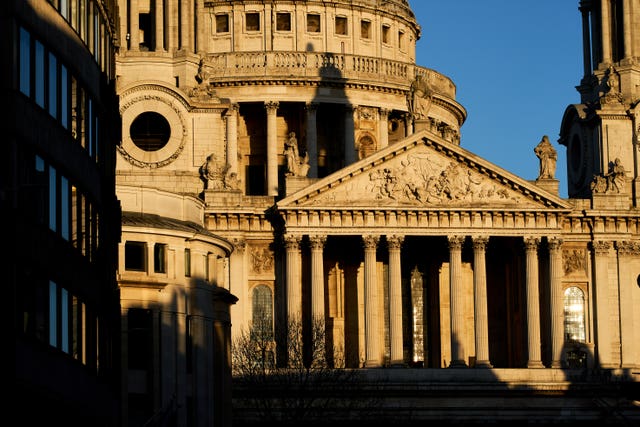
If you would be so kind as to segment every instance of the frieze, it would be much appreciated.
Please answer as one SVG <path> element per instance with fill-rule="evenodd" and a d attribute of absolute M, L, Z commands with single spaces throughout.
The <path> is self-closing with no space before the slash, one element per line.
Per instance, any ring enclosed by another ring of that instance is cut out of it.
<path fill-rule="evenodd" d="M 626 241 L 618 241 L 614 243 L 619 255 L 626 256 L 636 256 L 640 255 L 640 242 Z"/>

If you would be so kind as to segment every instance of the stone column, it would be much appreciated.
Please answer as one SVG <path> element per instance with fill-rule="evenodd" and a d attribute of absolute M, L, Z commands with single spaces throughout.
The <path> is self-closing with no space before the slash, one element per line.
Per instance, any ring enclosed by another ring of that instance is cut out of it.
<path fill-rule="evenodd" d="M 345 111 L 345 123 L 344 146 L 344 165 L 347 166 L 355 162 L 356 157 L 355 146 L 355 133 L 354 114 L 356 107 L 352 105 L 347 105 L 344 107 Z"/>
<path fill-rule="evenodd" d="M 610 0 L 601 0 L 601 21 L 602 53 L 602 63 L 607 64 L 612 64 L 611 47 L 611 38 L 610 15 Z"/>
<path fill-rule="evenodd" d="M 464 240 L 464 236 L 448 236 L 450 263 L 450 289 L 451 345 L 451 358 L 450 367 L 466 367 L 464 343 L 464 301 L 462 275 L 462 247 Z"/>
<path fill-rule="evenodd" d="M 526 293 L 527 315 L 528 351 L 528 357 L 527 368 L 542 368 L 541 355 L 539 296 L 538 251 L 539 238 L 528 237 L 524 239 L 526 256 Z"/>
<path fill-rule="evenodd" d="M 317 135 L 316 115 L 318 104 L 316 103 L 307 103 L 306 106 L 307 115 L 306 122 L 306 147 L 309 154 L 309 162 L 310 168 L 308 173 L 308 177 L 313 178 L 318 178 L 318 158 Z"/>
<path fill-rule="evenodd" d="M 286 276 L 287 322 L 300 322 L 302 309 L 302 293 L 300 275 L 300 237 L 295 235 L 285 235 L 286 261 Z"/>
<path fill-rule="evenodd" d="M 583 63 L 584 75 L 585 77 L 591 75 L 592 68 L 591 59 L 591 44 L 590 21 L 589 16 L 590 12 L 590 8 L 588 6 L 584 6 L 581 1 L 579 9 L 582 15 L 582 33 L 583 55 Z"/>
<path fill-rule="evenodd" d="M 363 237 L 364 247 L 364 285 L 365 339 L 365 367 L 377 367 L 381 366 L 381 353 L 380 349 L 378 313 L 377 282 L 376 254 L 377 244 L 379 240 L 379 236 L 368 235 Z"/>
<path fill-rule="evenodd" d="M 247 282 L 247 253 L 248 251 L 246 241 L 242 239 L 237 238 L 232 240 L 234 249 L 230 256 L 230 293 L 239 298 L 237 304 L 231 306 L 230 310 L 234 315 L 234 327 L 232 330 L 233 338 L 239 337 L 244 330 L 248 328 L 252 313 L 250 305 L 248 304 L 249 296 Z"/>
<path fill-rule="evenodd" d="M 475 367 L 480 368 L 492 368 L 489 357 L 488 323 L 488 306 L 486 284 L 486 248 L 489 238 L 485 236 L 478 236 L 473 238 L 474 262 L 474 274 L 473 278 L 474 284 L 475 327 L 475 336 L 476 358 Z"/>
<path fill-rule="evenodd" d="M 277 152 L 277 111 L 279 103 L 277 102 L 265 102 L 265 107 L 267 111 L 267 195 L 272 196 L 278 196 L 278 175 Z"/>
<path fill-rule="evenodd" d="M 596 356 L 600 367 L 607 369 L 616 367 L 613 362 L 612 347 L 613 335 L 610 324 L 611 310 L 608 293 L 609 281 L 609 253 L 611 246 L 610 241 L 593 241 L 592 246 L 594 253 L 594 265 L 595 269 L 594 276 L 595 300 L 594 304 L 595 312 L 595 326 Z"/>
<path fill-rule="evenodd" d="M 181 35 L 180 46 L 180 50 L 190 50 L 192 47 L 192 42 L 191 42 L 193 33 L 192 28 L 194 27 L 193 23 L 190 23 L 190 19 L 192 15 L 192 9 L 190 0 L 180 0 L 181 4 L 180 14 L 181 20 L 180 24 L 182 30 L 179 34 Z"/>
<path fill-rule="evenodd" d="M 624 45 L 624 59 L 630 59 L 634 55 L 633 51 L 632 30 L 632 13 L 633 7 L 630 0 L 623 0 L 623 4 L 622 6 L 624 15 L 623 17 Z M 637 8 L 637 2 L 636 5 Z"/>
<path fill-rule="evenodd" d="M 378 148 L 383 148 L 388 146 L 389 135 L 388 132 L 388 122 L 389 110 L 384 108 L 379 108 L 379 141 L 380 147 Z"/>
<path fill-rule="evenodd" d="M 195 0 L 195 10 L 191 9 L 192 10 L 193 20 L 195 23 L 195 29 L 198 29 L 198 31 L 194 31 L 193 42 L 193 51 L 198 53 L 208 52 L 207 40 L 208 40 L 207 34 L 208 34 L 205 30 L 205 17 L 204 8 L 204 0 Z"/>
<path fill-rule="evenodd" d="M 326 236 L 309 236 L 311 251 L 311 296 L 312 316 L 314 321 L 319 321 L 324 327 L 325 309 L 324 280 L 323 263 L 323 250 L 326 240 Z"/>
<path fill-rule="evenodd" d="M 166 15 L 166 19 L 167 25 L 165 29 L 167 43 L 166 50 L 169 51 L 176 51 L 179 47 L 178 32 L 178 28 L 180 24 L 178 21 L 178 2 L 182 0 L 166 0 L 167 10 Z"/>
<path fill-rule="evenodd" d="M 163 0 L 155 0 L 155 51 L 160 52 L 165 50 L 164 43 L 164 11 Z"/>
<path fill-rule="evenodd" d="M 390 338 L 390 364 L 393 366 L 399 366 L 404 364 L 402 314 L 401 263 L 401 245 L 405 236 L 387 236 L 389 259 L 389 313 L 390 324 L 389 328 Z"/>
<path fill-rule="evenodd" d="M 413 134 L 414 133 L 413 122 L 413 118 L 411 113 L 406 113 L 404 116 L 405 125 L 406 133 L 405 131 L 407 137 Z"/>
<path fill-rule="evenodd" d="M 226 161 L 229 166 L 229 172 L 238 174 L 239 176 L 238 169 L 237 128 L 237 121 L 239 106 L 238 104 L 231 104 L 225 115 L 226 119 L 226 136 L 227 142 Z"/>
<path fill-rule="evenodd" d="M 548 239 L 550 262 L 550 300 L 551 322 L 551 349 L 552 357 L 551 368 L 561 368 L 562 349 L 564 341 L 564 312 L 562 279 L 563 275 L 562 262 L 562 240 L 557 238 Z"/>
<path fill-rule="evenodd" d="M 640 244 L 636 242 L 626 241 L 619 241 L 615 243 L 618 255 L 620 316 L 621 352 L 621 368 L 631 370 L 640 368 L 640 314 L 638 314 L 638 303 L 640 299 L 637 287 L 637 271 L 639 264 Z"/>

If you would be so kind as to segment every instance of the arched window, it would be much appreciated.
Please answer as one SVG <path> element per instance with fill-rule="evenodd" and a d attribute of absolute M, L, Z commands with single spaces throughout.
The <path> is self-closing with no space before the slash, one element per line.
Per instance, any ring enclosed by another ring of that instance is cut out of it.
<path fill-rule="evenodd" d="M 267 285 L 259 285 L 254 288 L 252 294 L 252 337 L 261 340 L 269 340 L 273 339 L 273 302 L 271 290 Z"/>
<path fill-rule="evenodd" d="M 585 315 L 586 311 L 585 306 L 585 296 L 583 291 L 578 287 L 569 287 L 564 292 L 564 324 L 565 338 L 567 341 L 580 342 L 586 342 L 585 323 Z"/>

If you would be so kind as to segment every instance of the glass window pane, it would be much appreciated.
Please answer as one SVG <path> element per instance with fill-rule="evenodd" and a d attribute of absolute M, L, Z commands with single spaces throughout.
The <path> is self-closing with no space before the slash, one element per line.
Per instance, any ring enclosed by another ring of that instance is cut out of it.
<path fill-rule="evenodd" d="M 24 28 L 20 28 L 20 41 L 19 64 L 19 86 L 22 93 L 29 97 L 31 96 L 30 73 L 31 68 L 30 47 L 31 39 L 30 34 Z"/>
<path fill-rule="evenodd" d="M 254 288 L 252 295 L 252 336 L 256 339 L 262 340 L 267 339 L 272 339 L 272 326 L 273 308 L 271 290 L 267 285 L 259 285 Z"/>
<path fill-rule="evenodd" d="M 191 253 L 189 248 L 185 248 L 184 255 L 185 267 L 184 265 L 185 271 L 185 276 L 190 278 L 191 274 Z"/>
<path fill-rule="evenodd" d="M 60 208 L 61 224 L 60 231 L 63 238 L 68 241 L 70 236 L 70 205 L 69 188 L 69 184 L 67 178 L 61 175 L 61 195 L 60 200 L 61 210 Z"/>
<path fill-rule="evenodd" d="M 57 109 L 58 105 L 57 100 L 57 90 L 58 86 L 57 69 L 57 59 L 51 52 L 48 56 L 48 71 L 49 69 L 48 78 L 48 109 L 49 113 L 52 117 L 57 118 Z"/>
<path fill-rule="evenodd" d="M 57 200 L 56 195 L 57 191 L 56 178 L 56 172 L 55 167 L 49 166 L 49 181 L 48 185 L 49 191 L 49 226 L 52 231 L 57 231 Z"/>
<path fill-rule="evenodd" d="M 38 105 L 44 108 L 45 104 L 45 52 L 44 47 L 39 41 L 35 41 L 35 46 L 35 100 Z"/>
<path fill-rule="evenodd" d="M 60 303 L 61 311 L 60 309 L 61 332 L 61 348 L 63 352 L 69 353 L 69 308 L 68 300 L 69 298 L 67 289 L 61 288 Z"/>
<path fill-rule="evenodd" d="M 579 288 L 574 286 L 566 289 L 564 293 L 564 320 L 565 338 L 567 341 L 586 342 L 585 319 L 585 299 L 584 292 Z"/>
<path fill-rule="evenodd" d="M 57 286 L 52 280 L 49 283 L 49 344 L 52 346 L 57 347 L 58 340 L 57 333 Z"/>

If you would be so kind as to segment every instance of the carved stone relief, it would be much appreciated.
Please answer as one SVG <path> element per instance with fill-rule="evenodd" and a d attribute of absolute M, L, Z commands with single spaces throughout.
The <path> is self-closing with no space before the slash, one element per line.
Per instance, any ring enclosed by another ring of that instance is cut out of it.
<path fill-rule="evenodd" d="M 250 245 L 250 255 L 251 271 L 256 274 L 272 273 L 274 266 L 274 257 L 272 252 L 267 245 L 256 245 L 258 246 Z"/>
<path fill-rule="evenodd" d="M 585 249 L 575 249 L 571 249 L 563 250 L 562 254 L 563 268 L 565 275 L 568 275 L 575 272 L 583 273 L 587 273 L 587 253 Z"/>

